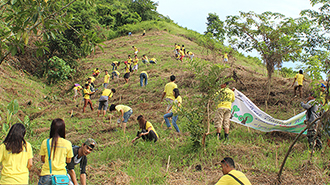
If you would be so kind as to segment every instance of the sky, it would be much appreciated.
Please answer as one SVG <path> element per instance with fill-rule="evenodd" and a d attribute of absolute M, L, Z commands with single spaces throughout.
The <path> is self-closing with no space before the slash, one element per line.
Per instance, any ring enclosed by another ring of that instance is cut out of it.
<path fill-rule="evenodd" d="M 309 9 L 318 9 L 312 7 L 309 0 L 269 0 L 271 1 L 263 0 L 226 0 L 228 1 L 220 0 L 153 0 L 158 3 L 157 11 L 165 16 L 169 16 L 173 21 L 179 25 L 198 32 L 203 34 L 206 29 L 206 25 L 208 13 L 216 13 L 223 22 L 226 18 L 226 16 L 233 15 L 239 15 L 239 11 L 246 12 L 253 11 L 259 14 L 268 11 L 275 12 L 283 14 L 287 17 L 297 18 L 302 10 Z M 284 62 L 283 66 L 288 67 L 292 67 L 294 70 L 301 63 Z M 257 52 L 247 53 L 248 55 L 259 57 Z"/>

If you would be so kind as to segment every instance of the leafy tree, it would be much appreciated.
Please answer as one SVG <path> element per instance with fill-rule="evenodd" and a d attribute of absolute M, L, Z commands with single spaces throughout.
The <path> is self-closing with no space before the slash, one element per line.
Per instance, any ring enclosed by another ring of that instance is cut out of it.
<path fill-rule="evenodd" d="M 136 12 L 142 19 L 142 21 L 148 20 L 152 20 L 157 19 L 158 15 L 158 13 L 156 12 L 158 4 L 150 0 L 134 0 L 133 2 L 132 0 L 128 6 L 132 12 Z"/>
<path fill-rule="evenodd" d="M 252 12 L 245 13 L 241 11 L 239 16 L 228 16 L 226 21 L 227 25 L 227 32 L 231 43 L 237 45 L 241 49 L 248 51 L 256 50 L 261 55 L 262 59 L 266 66 L 268 75 L 268 96 L 270 91 L 271 78 L 276 66 L 277 67 L 281 67 L 282 62 L 287 61 L 297 61 L 299 58 L 302 51 L 301 46 L 302 48 L 303 43 L 300 39 L 299 32 L 303 29 L 307 29 L 306 23 L 298 19 L 287 18 L 283 15 L 278 13 L 266 12 L 259 14 Z"/>
<path fill-rule="evenodd" d="M 225 34 L 226 32 L 224 28 L 224 22 L 220 20 L 219 16 L 215 13 L 209 13 L 207 19 L 207 31 L 205 32 L 205 36 L 208 33 L 210 33 L 214 36 L 212 37 L 218 40 L 218 41 L 223 42 L 225 38 Z"/>
<path fill-rule="evenodd" d="M 66 63 L 63 59 L 59 58 L 56 56 L 55 56 L 50 59 L 49 60 L 49 66 L 47 67 L 51 68 L 48 70 L 48 82 L 51 83 L 57 82 L 69 79 L 69 78 L 75 71 L 75 70 L 70 68 L 70 66 L 66 64 Z"/>

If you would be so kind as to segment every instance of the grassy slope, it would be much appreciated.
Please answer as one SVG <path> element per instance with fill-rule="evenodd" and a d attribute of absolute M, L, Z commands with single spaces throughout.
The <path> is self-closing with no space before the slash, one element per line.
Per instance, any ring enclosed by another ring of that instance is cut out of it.
<path fill-rule="evenodd" d="M 252 130 L 248 132 L 247 128 L 236 124 L 232 124 L 231 139 L 230 146 L 218 140 L 212 135 L 208 137 L 208 143 L 206 148 L 199 151 L 192 151 L 189 142 L 188 124 L 186 120 L 180 117 L 178 122 L 183 134 L 179 135 L 166 131 L 161 127 L 162 117 L 165 107 L 159 101 L 165 84 L 171 74 L 175 74 L 184 102 L 194 94 L 192 75 L 187 62 L 181 63 L 174 60 L 172 51 L 174 43 L 185 44 L 186 49 L 193 51 L 198 57 L 218 63 L 222 59 L 207 56 L 205 50 L 194 43 L 181 37 L 164 32 L 148 32 L 146 36 L 122 37 L 106 42 L 105 53 L 97 51 L 95 55 L 81 61 L 80 73 L 84 73 L 86 78 L 91 74 L 91 70 L 96 67 L 110 70 L 112 60 L 124 60 L 128 54 L 133 54 L 132 45 L 137 46 L 140 50 L 140 54 L 147 54 L 150 58 L 154 57 L 158 59 L 158 64 L 147 67 L 140 62 L 140 71 L 147 70 L 150 76 L 148 88 L 140 88 L 138 74 L 132 74 L 129 85 L 124 85 L 122 79 L 119 83 L 111 82 L 111 87 L 116 88 L 117 92 L 111 100 L 112 103 L 120 103 L 132 106 L 134 113 L 130 120 L 127 134 L 123 135 L 122 130 L 114 131 L 116 119 L 111 122 L 105 118 L 97 118 L 96 111 L 92 112 L 88 109 L 86 114 L 82 114 L 82 102 L 75 102 L 71 100 L 72 94 L 70 90 L 72 84 L 77 82 L 82 83 L 83 79 L 64 83 L 55 87 L 49 87 L 35 81 L 28 76 L 22 77 L 10 67 L 2 65 L 0 69 L 1 81 L 2 104 L 6 105 L 9 100 L 15 98 L 19 100 L 21 111 L 18 117 L 22 117 L 26 114 L 33 118 L 35 134 L 28 137 L 28 141 L 34 146 L 35 158 L 35 165 L 31 173 L 31 181 L 35 184 L 41 165 L 38 154 L 41 141 L 48 136 L 48 128 L 52 119 L 59 117 L 65 119 L 67 127 L 67 138 L 74 144 L 78 145 L 88 137 L 93 137 L 98 143 L 98 147 L 89 155 L 88 176 L 88 182 L 99 184 L 214 184 L 222 174 L 218 163 L 224 156 L 232 156 L 236 162 L 238 169 L 246 173 L 252 184 L 271 184 L 274 178 L 288 146 L 295 135 L 279 133 L 269 134 Z M 317 184 L 328 181 L 326 174 L 327 170 L 319 170 L 326 167 L 329 154 L 316 153 L 314 158 L 316 166 L 307 166 L 305 162 L 309 156 L 305 139 L 301 139 L 288 160 L 284 174 L 284 184 Z M 231 62 L 235 56 L 239 61 L 229 64 L 233 67 L 227 70 L 227 75 L 231 75 L 234 68 L 245 85 L 233 83 L 236 88 L 242 91 L 260 107 L 264 106 L 263 95 L 265 79 L 262 68 L 252 64 L 249 60 L 244 61 L 234 55 L 230 57 Z M 283 100 L 290 92 L 288 87 L 289 79 L 274 79 L 273 92 L 278 95 L 271 98 L 270 104 L 269 112 L 279 118 L 285 119 L 293 115 L 294 111 L 302 111 L 295 105 Z M 138 141 L 135 146 L 129 143 L 135 136 L 138 126 L 135 120 L 139 114 L 143 114 L 154 126 L 160 136 L 160 140 L 155 144 Z M 99 93 L 91 98 L 96 110 Z M 96 81 L 97 86 L 102 84 L 104 72 Z M 195 170 L 196 165 L 201 165 L 202 171 Z M 32 102 L 31 106 L 26 104 L 30 98 Z M 74 113 L 74 117 L 70 118 L 71 109 Z M 167 166 L 169 155 L 170 161 L 168 171 Z M 123 74 L 122 66 L 120 66 L 121 77 Z M 3 112 L 0 117 L 6 117 Z M 1 112 L 5 111 L 3 106 Z M 79 107 L 74 106 L 79 103 Z"/>

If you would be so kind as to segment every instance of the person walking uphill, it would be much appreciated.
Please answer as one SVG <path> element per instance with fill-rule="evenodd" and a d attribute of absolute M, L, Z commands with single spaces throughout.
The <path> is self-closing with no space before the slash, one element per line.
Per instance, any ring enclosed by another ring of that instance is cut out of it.
<path fill-rule="evenodd" d="M 172 76 L 171 74 L 170 79 L 171 82 L 170 82 L 165 85 L 165 88 L 161 98 L 161 102 L 162 102 L 164 97 L 165 97 L 165 100 L 167 104 L 166 113 L 167 113 L 172 105 L 172 104 L 175 99 L 173 92 L 173 89 L 177 88 L 177 85 L 175 83 L 176 78 L 173 74 Z"/>
<path fill-rule="evenodd" d="M 137 120 L 139 124 L 140 129 L 142 129 L 142 131 L 138 131 L 137 134 L 136 139 L 135 137 L 132 141 L 133 144 L 137 139 L 139 139 L 141 136 L 143 140 L 153 141 L 155 142 L 157 141 L 159 137 L 153 126 L 150 122 L 145 120 L 145 118 L 141 115 L 140 114 L 137 118 Z"/>
<path fill-rule="evenodd" d="M 94 94 L 96 92 L 92 92 L 90 89 L 89 84 L 85 84 L 85 89 L 83 90 L 84 94 L 84 102 L 83 113 L 85 113 L 85 110 L 88 104 L 89 104 L 92 111 L 94 110 L 91 99 L 90 100 L 90 95 Z"/>
<path fill-rule="evenodd" d="M 172 104 L 172 105 L 164 116 L 163 115 L 166 124 L 169 130 L 173 129 L 172 128 L 169 122 L 169 117 L 172 117 L 172 124 L 178 133 L 180 133 L 179 127 L 178 126 L 176 122 L 177 122 L 178 116 L 176 113 L 177 113 L 177 109 L 181 106 L 182 102 L 182 99 L 179 93 L 179 89 L 175 88 L 174 90 L 173 88 L 173 93 L 175 98 Z"/>
<path fill-rule="evenodd" d="M 67 163 L 66 169 L 67 169 L 69 175 L 70 181 L 69 185 L 78 185 L 78 182 L 75 171 L 74 172 L 75 165 L 80 164 L 80 185 L 86 185 L 86 173 L 87 159 L 87 155 L 88 155 L 92 152 L 96 145 L 96 143 L 93 139 L 89 138 L 82 144 L 82 146 L 81 147 L 73 145 L 72 149 L 73 151 L 73 156 L 70 163 Z"/>
<path fill-rule="evenodd" d="M 119 123 L 122 123 L 122 128 L 125 135 L 126 128 L 126 125 L 128 121 L 128 120 L 133 113 L 133 111 L 131 107 L 124 105 L 119 105 L 111 104 L 110 109 L 109 107 L 110 112 L 115 110 L 117 111 L 119 115 L 118 124 L 119 126 Z"/>
<path fill-rule="evenodd" d="M 143 87 L 143 82 L 144 80 L 145 88 L 148 83 L 148 77 L 149 77 L 147 72 L 146 71 L 142 71 L 140 74 L 140 86 Z"/>
<path fill-rule="evenodd" d="M 228 140 L 228 139 L 230 124 L 231 106 L 235 99 L 235 95 L 233 91 L 226 86 L 230 83 L 228 82 L 225 83 L 221 85 L 221 90 L 215 94 L 217 100 L 218 98 L 220 103 L 217 105 L 217 109 L 215 112 L 215 122 L 216 134 L 221 141 L 221 133 L 222 125 L 224 128 L 225 134 L 225 140 L 229 141 Z"/>
<path fill-rule="evenodd" d="M 100 114 L 102 109 L 103 109 L 103 116 L 105 116 L 107 108 L 108 108 L 108 104 L 109 100 L 113 95 L 116 91 L 115 89 L 104 89 L 101 96 L 99 100 L 98 114 L 98 118 Z"/>
<path fill-rule="evenodd" d="M 301 70 L 299 70 L 299 73 L 295 75 L 295 77 L 292 85 L 294 88 L 294 96 L 296 96 L 296 91 L 298 88 L 299 92 L 300 98 L 302 98 L 302 90 L 303 82 L 305 79 L 303 73 L 303 71 Z M 295 83 L 296 81 L 296 85 Z"/>
<path fill-rule="evenodd" d="M 245 175 L 241 172 L 236 170 L 235 168 L 235 164 L 233 159 L 229 157 L 225 157 L 221 162 L 220 164 L 221 164 L 223 175 L 220 179 L 216 184 L 217 185 L 251 185 L 251 183 Z"/>

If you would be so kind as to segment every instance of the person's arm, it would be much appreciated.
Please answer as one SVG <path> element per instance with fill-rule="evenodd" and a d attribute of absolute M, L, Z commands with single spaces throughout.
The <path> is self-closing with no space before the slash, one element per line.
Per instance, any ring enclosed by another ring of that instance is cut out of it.
<path fill-rule="evenodd" d="M 45 162 L 45 156 L 43 154 L 41 157 L 41 160 L 44 164 Z"/>
<path fill-rule="evenodd" d="M 27 169 L 28 168 L 30 170 L 33 164 L 32 162 L 32 158 L 28 159 Z"/>
<path fill-rule="evenodd" d="M 84 173 L 85 174 L 80 174 L 80 179 L 81 185 L 86 185 L 86 174 Z"/>
<path fill-rule="evenodd" d="M 138 139 L 141 137 L 139 136 L 135 137 L 131 142 L 133 143 Z"/>
<path fill-rule="evenodd" d="M 163 92 L 161 99 L 161 103 L 162 102 L 164 97 L 166 94 L 166 92 Z"/>
<path fill-rule="evenodd" d="M 90 95 L 91 95 L 95 93 L 97 91 L 89 93 L 87 94 Z"/>
<path fill-rule="evenodd" d="M 120 119 L 123 121 L 124 121 L 123 114 L 124 116 L 124 112 L 122 108 L 121 111 L 120 109 L 121 115 Z"/>
<path fill-rule="evenodd" d="M 292 85 L 293 87 L 294 85 L 294 84 L 296 80 L 296 79 L 295 77 Z"/>
<path fill-rule="evenodd" d="M 71 162 L 71 158 L 66 158 L 66 163 L 70 163 Z"/>
<path fill-rule="evenodd" d="M 310 109 L 312 106 L 310 104 L 306 103 L 306 104 L 303 102 L 301 102 L 301 106 L 306 110 Z"/>
<path fill-rule="evenodd" d="M 79 185 L 78 184 L 76 176 L 74 169 L 70 169 L 69 171 L 68 169 L 68 174 L 70 175 L 72 183 L 75 185 Z"/>

